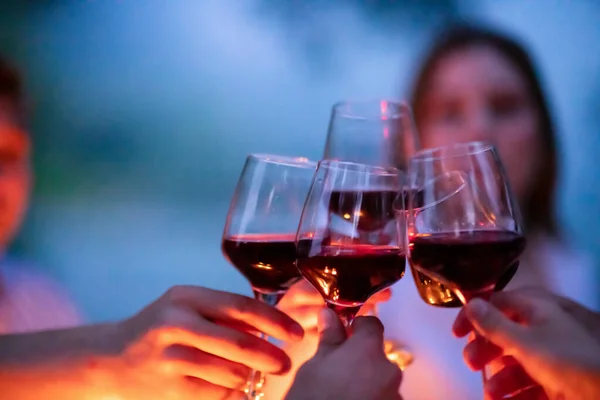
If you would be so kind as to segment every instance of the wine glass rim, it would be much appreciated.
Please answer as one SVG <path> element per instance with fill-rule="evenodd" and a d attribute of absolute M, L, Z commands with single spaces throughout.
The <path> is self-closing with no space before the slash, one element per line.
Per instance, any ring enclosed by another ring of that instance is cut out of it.
<path fill-rule="evenodd" d="M 413 207 L 413 212 L 420 212 L 429 209 L 438 205 L 448 200 L 454 196 L 458 194 L 463 190 L 467 188 L 468 182 L 468 178 L 467 174 L 462 171 L 447 171 L 429 180 L 426 184 L 422 186 L 420 190 L 423 190 L 423 187 L 430 185 L 434 182 L 440 179 L 444 178 L 448 178 L 452 179 L 453 176 L 460 176 L 462 181 L 457 187 L 431 202 L 430 202 L 419 207 Z"/>
<path fill-rule="evenodd" d="M 340 169 L 345 168 L 353 171 L 366 173 L 379 175 L 380 176 L 398 176 L 403 173 L 397 168 L 393 167 L 387 167 L 347 161 L 332 159 L 324 159 L 320 161 L 319 160 L 317 168 L 323 167 L 331 169 Z"/>
<path fill-rule="evenodd" d="M 403 100 L 379 98 L 372 98 L 368 99 L 356 99 L 341 100 L 334 103 L 331 110 L 337 115 L 344 118 L 367 121 L 374 120 L 380 120 L 383 112 L 376 116 L 374 115 L 365 115 L 361 113 L 343 110 L 343 107 L 350 106 L 364 106 L 377 104 L 381 105 L 384 101 L 387 107 L 392 106 L 393 110 L 389 114 L 385 114 L 388 120 L 391 119 L 393 120 L 402 118 L 409 113 L 410 108 L 407 102 Z"/>
<path fill-rule="evenodd" d="M 418 161 L 439 160 L 449 158 L 454 158 L 483 153 L 494 149 L 493 145 L 484 141 L 473 141 L 469 142 L 457 143 L 449 145 L 426 149 L 417 151 L 411 159 L 411 161 Z"/>
<path fill-rule="evenodd" d="M 248 155 L 248 159 L 253 159 L 259 162 L 282 165 L 301 168 L 310 168 L 315 169 L 317 166 L 317 162 L 312 161 L 305 157 L 296 157 L 279 155 L 258 153 L 252 153 Z"/>

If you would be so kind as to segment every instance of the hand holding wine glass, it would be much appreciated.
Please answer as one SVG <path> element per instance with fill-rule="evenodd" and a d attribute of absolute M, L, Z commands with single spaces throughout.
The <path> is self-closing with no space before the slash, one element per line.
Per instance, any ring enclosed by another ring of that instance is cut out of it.
<path fill-rule="evenodd" d="M 376 293 L 390 286 L 402 278 L 405 268 L 404 237 L 399 237 L 393 204 L 404 199 L 399 195 L 403 181 L 401 173 L 397 169 L 370 166 L 348 162 L 325 160 L 319 163 L 310 191 L 305 203 L 297 234 L 297 265 L 303 276 L 319 291 L 328 306 L 336 311 L 346 326 L 350 326 L 359 309 Z"/>
<path fill-rule="evenodd" d="M 533 395 L 546 395 L 550 400 L 600 398 L 600 337 L 593 337 L 598 334 L 599 315 L 570 301 L 540 289 L 525 289 L 493 294 L 489 303 L 476 299 L 470 302 L 457 316 L 453 329 L 455 336 L 462 337 L 476 329 L 479 334 L 490 341 L 472 341 L 464 348 L 464 360 L 475 370 L 497 358 L 512 359 L 499 373 L 491 377 L 486 384 L 486 393 L 493 399 L 500 399 L 520 393 L 523 398 L 538 398 Z"/>
<path fill-rule="evenodd" d="M 224 231 L 222 245 L 223 254 L 250 282 L 256 299 L 268 305 L 275 306 L 290 287 L 302 278 L 296 266 L 296 248 L 295 241 L 296 231 L 305 200 L 317 165 L 304 158 L 296 158 L 268 155 L 252 155 L 248 156 L 231 203 Z M 257 371 L 253 371 L 250 376 L 246 390 L 248 399 L 255 400 L 263 397 L 264 375 Z"/>
<path fill-rule="evenodd" d="M 110 398 L 155 400 L 178 399 L 239 399 L 250 368 L 258 368 L 276 374 L 283 374 L 291 367 L 291 360 L 281 349 L 255 336 L 254 332 L 263 332 L 281 340 L 296 341 L 302 339 L 302 328 L 282 312 L 248 297 L 195 286 L 175 286 L 134 316 L 121 321 L 96 325 L 85 325 L 57 330 L 5 335 L 0 335 L 0 386 L 3 399 L 21 400 L 58 399 L 70 400 Z"/>
<path fill-rule="evenodd" d="M 349 339 L 339 319 L 333 311 L 324 308 L 319 316 L 319 346 L 316 355 L 301 367 L 291 388 L 285 398 L 287 400 L 319 400 L 331 399 L 358 400 L 369 399 L 392 400 L 401 400 L 398 390 L 403 374 L 387 358 L 383 350 L 383 327 L 380 321 L 374 317 L 358 317 L 352 328 L 352 334 Z"/>

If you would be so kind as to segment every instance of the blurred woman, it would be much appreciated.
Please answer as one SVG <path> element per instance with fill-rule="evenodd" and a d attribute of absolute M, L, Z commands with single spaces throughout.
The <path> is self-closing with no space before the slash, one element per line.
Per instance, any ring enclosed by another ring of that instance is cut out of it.
<path fill-rule="evenodd" d="M 422 148 L 430 148 L 470 141 L 489 141 L 497 147 L 512 189 L 519 201 L 524 218 L 528 245 L 518 271 L 508 287 L 540 286 L 589 306 L 595 306 L 596 291 L 592 264 L 569 248 L 561 234 L 554 212 L 558 169 L 555 131 L 549 108 L 533 63 L 525 49 L 515 40 L 503 34 L 472 26 L 454 26 L 440 34 L 424 60 L 414 82 L 412 101 L 416 123 L 419 128 Z M 381 313 L 388 335 L 405 343 L 414 351 L 415 361 L 406 371 L 402 394 L 408 399 L 481 399 L 481 378 L 462 364 L 461 344 L 448 333 L 457 310 L 430 307 L 418 298 L 415 290 L 409 284 L 395 290 L 390 303 L 382 307 Z"/>
<path fill-rule="evenodd" d="M 71 326 L 79 322 L 79 316 L 72 304 L 57 285 L 30 264 L 12 259 L 5 254 L 11 242 L 20 228 L 28 205 L 32 178 L 30 163 L 30 154 L 31 140 L 25 127 L 23 89 L 21 80 L 16 70 L 0 57 L 0 251 L 3 255 L 0 259 L 0 333 L 13 333 Z"/>
<path fill-rule="evenodd" d="M 508 288 L 530 285 L 540 286 L 588 306 L 594 306 L 596 290 L 592 266 L 584 257 L 572 251 L 562 237 L 554 213 L 556 184 L 558 171 L 554 125 L 533 64 L 527 52 L 518 42 L 503 34 L 472 26 L 453 26 L 440 34 L 427 54 L 416 75 L 412 99 L 416 122 L 420 131 L 422 147 L 429 148 L 469 141 L 484 140 L 496 145 L 506 169 L 510 185 L 520 202 L 527 232 L 528 247 L 521 259 L 520 268 Z M 415 400 L 445 399 L 454 400 L 482 399 L 481 375 L 470 371 L 463 362 L 462 351 L 464 343 L 453 337 L 450 330 L 458 310 L 432 307 L 421 300 L 411 279 L 405 279 L 395 286 L 391 300 L 380 307 L 380 316 L 386 328 L 386 336 L 405 344 L 413 353 L 415 360 L 405 371 L 402 390 L 403 398 Z M 290 348 L 298 364 L 309 357 L 313 348 L 308 344 L 309 336 L 300 348 Z M 291 311 L 299 307 L 298 301 L 288 297 Z M 281 390 L 287 383 L 277 380 L 274 384 Z M 299 299 L 310 298 L 305 292 Z"/>

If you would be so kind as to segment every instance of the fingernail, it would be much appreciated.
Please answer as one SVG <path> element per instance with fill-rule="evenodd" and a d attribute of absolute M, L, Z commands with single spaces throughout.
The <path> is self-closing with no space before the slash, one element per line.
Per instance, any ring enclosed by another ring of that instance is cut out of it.
<path fill-rule="evenodd" d="M 476 319 L 480 319 L 484 317 L 488 313 L 489 307 L 488 303 L 481 299 L 476 298 L 470 301 L 467 306 L 467 310 L 469 315 Z"/>
<path fill-rule="evenodd" d="M 301 340 L 304 336 L 304 330 L 300 324 L 296 323 L 294 323 L 291 327 L 291 332 L 293 337 L 297 340 Z"/>
<path fill-rule="evenodd" d="M 318 324 L 318 328 L 319 332 L 322 332 L 331 327 L 333 322 L 332 315 L 332 311 L 331 310 L 327 308 L 323 308 L 319 313 Z"/>

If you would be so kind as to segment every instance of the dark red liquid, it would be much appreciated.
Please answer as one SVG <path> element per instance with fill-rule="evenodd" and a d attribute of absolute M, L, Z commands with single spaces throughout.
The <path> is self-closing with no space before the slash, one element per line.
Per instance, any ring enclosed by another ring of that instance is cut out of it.
<path fill-rule="evenodd" d="M 386 190 L 371 190 L 367 191 L 332 191 L 329 203 L 329 211 L 352 223 L 357 223 L 356 228 L 362 231 L 374 231 L 384 228 L 390 221 L 394 219 L 394 203 L 398 195 L 398 191 Z"/>
<path fill-rule="evenodd" d="M 526 242 L 523 236 L 512 232 L 488 230 L 459 233 L 435 233 L 428 235 L 418 235 L 410 238 L 411 260 L 412 264 L 418 271 L 430 277 L 435 282 L 441 282 L 458 290 L 467 298 L 493 291 L 499 283 L 508 284 L 507 272 L 516 268 L 520 256 L 525 247 Z"/>
<path fill-rule="evenodd" d="M 223 240 L 222 250 L 227 259 L 248 279 L 254 290 L 264 294 L 268 294 L 286 291 L 292 285 L 302 278 L 295 264 L 296 256 L 295 235 L 260 235 L 243 235 L 231 237 Z"/>
<path fill-rule="evenodd" d="M 297 250 L 298 254 L 297 264 L 302 274 L 321 294 L 329 305 L 345 307 L 357 307 L 366 302 L 370 296 L 383 289 L 390 286 L 402 278 L 405 270 L 405 255 L 397 248 L 389 246 L 371 245 L 321 245 L 321 242 L 307 239 L 299 241 Z"/>

